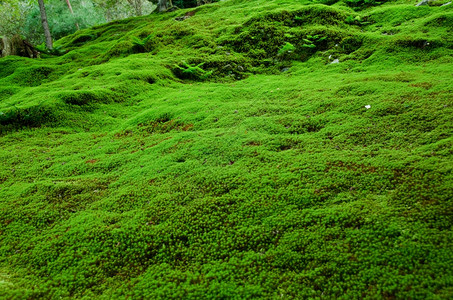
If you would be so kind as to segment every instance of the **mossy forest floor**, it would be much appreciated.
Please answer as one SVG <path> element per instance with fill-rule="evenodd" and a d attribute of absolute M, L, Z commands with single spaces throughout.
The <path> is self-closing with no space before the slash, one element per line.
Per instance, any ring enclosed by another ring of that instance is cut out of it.
<path fill-rule="evenodd" d="M 306 1 L 229 0 L 193 9 L 124 20 L 87 29 L 56 42 L 60 56 L 43 55 L 40 59 L 9 57 L 0 60 L 0 297 L 4 299 L 68 298 L 197 299 L 297 298 L 336 299 L 451 299 L 453 295 L 453 179 L 452 171 L 453 127 L 453 5 L 414 7 L 415 2 L 391 1 L 375 6 L 343 1 L 328 5 Z"/>

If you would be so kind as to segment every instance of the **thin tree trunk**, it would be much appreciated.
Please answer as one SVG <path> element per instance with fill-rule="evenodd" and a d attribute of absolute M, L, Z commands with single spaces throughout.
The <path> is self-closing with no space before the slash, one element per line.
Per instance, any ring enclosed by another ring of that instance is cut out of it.
<path fill-rule="evenodd" d="M 74 13 L 72 7 L 70 3 L 70 0 L 66 0 L 66 2 L 70 11 L 73 16 L 74 16 Z M 78 31 L 80 29 L 79 26 L 78 22 L 75 22 L 75 25 Z"/>
<path fill-rule="evenodd" d="M 42 25 L 43 25 L 44 33 L 46 40 L 46 46 L 49 50 L 53 49 L 53 44 L 51 35 L 47 20 L 47 17 L 43 0 L 38 0 L 39 5 L 40 9 Z"/>
<path fill-rule="evenodd" d="M 167 10 L 167 0 L 159 0 L 158 5 L 159 12 L 163 12 Z"/>

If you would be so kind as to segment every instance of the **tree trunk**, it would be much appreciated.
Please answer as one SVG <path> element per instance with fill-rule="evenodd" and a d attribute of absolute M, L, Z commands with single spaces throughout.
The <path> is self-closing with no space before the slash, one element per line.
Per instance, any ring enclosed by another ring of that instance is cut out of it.
<path fill-rule="evenodd" d="M 11 55 L 11 44 L 9 40 L 5 35 L 4 37 L 0 37 L 0 57 L 4 57 L 10 55 Z"/>
<path fill-rule="evenodd" d="M 53 49 L 53 46 L 52 39 L 50 31 L 47 20 L 47 17 L 43 0 L 38 0 L 39 5 L 40 9 L 42 25 L 43 25 L 44 33 L 46 40 L 46 46 L 49 50 Z"/>
<path fill-rule="evenodd" d="M 72 7 L 70 3 L 70 0 L 66 0 L 66 2 L 70 11 L 73 16 L 74 16 L 74 13 Z M 79 26 L 80 25 L 76 22 L 75 21 L 75 25 L 78 31 L 80 29 Z"/>
<path fill-rule="evenodd" d="M 14 55 L 33 58 L 38 58 L 39 54 L 32 44 L 27 41 L 22 39 L 19 35 L 15 35 L 10 38 L 6 37 L 0 38 L 0 57 L 6 57 L 4 56 Z"/>
<path fill-rule="evenodd" d="M 167 0 L 159 0 L 158 4 L 158 8 L 159 12 L 165 12 L 167 9 Z"/>

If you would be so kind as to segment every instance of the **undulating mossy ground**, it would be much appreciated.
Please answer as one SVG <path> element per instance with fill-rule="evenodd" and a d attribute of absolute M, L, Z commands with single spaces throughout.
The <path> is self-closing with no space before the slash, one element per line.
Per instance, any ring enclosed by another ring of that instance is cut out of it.
<path fill-rule="evenodd" d="M 229 0 L 197 8 L 118 21 L 84 30 L 56 42 L 60 56 L 43 55 L 40 59 L 9 57 L 0 59 L 0 298 L 7 299 L 67 298 L 200 299 L 294 298 L 448 299 L 453 297 L 453 137 L 453 5 L 415 7 L 413 1 L 370 2 Z"/>

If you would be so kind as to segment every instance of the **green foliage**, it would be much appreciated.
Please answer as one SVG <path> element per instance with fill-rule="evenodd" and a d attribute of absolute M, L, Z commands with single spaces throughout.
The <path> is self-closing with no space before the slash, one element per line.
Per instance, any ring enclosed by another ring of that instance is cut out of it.
<path fill-rule="evenodd" d="M 355 18 L 358 18 L 351 15 L 347 17 L 345 21 L 345 23 L 352 25 L 356 24 L 357 19 Z"/>
<path fill-rule="evenodd" d="M 151 34 L 142 39 L 139 38 L 134 36 L 132 39 L 133 47 L 134 52 L 138 53 L 147 52 L 153 51 L 155 46 L 154 43 L 155 36 Z"/>
<path fill-rule="evenodd" d="M 358 25 L 362 26 L 367 25 L 372 23 L 370 22 L 365 20 L 359 16 L 356 16 L 350 15 L 345 19 L 345 23 L 347 24 L 354 25 Z"/>
<path fill-rule="evenodd" d="M 203 81 L 207 79 L 211 76 L 212 72 L 213 71 L 206 71 L 201 68 L 204 64 L 205 63 L 201 63 L 197 65 L 191 65 L 185 62 L 182 63 L 183 66 L 175 65 L 173 72 L 178 78 L 183 79 L 187 79 L 199 81 Z"/>
<path fill-rule="evenodd" d="M 59 56 L 64 55 L 67 51 L 61 46 L 56 46 L 51 49 L 47 49 L 46 45 L 44 43 L 42 44 L 34 47 L 41 53 L 44 53 L 50 55 Z"/>
<path fill-rule="evenodd" d="M 283 58 L 287 58 L 292 56 L 292 55 L 296 49 L 296 47 L 292 44 L 288 42 L 286 42 L 280 49 L 278 52 L 278 55 Z"/>
<path fill-rule="evenodd" d="M 326 37 L 318 35 L 307 35 L 307 37 L 303 39 L 303 42 L 302 47 L 308 48 L 310 49 L 314 49 L 320 46 L 326 39 Z"/>
<path fill-rule="evenodd" d="M 65 1 L 52 1 L 45 4 L 50 30 L 53 38 L 56 40 L 77 31 L 76 22 L 81 29 L 97 24 L 105 22 L 105 19 L 101 12 L 89 1 L 74 2 L 73 5 L 74 15 L 69 11 Z M 22 31 L 26 38 L 34 44 L 41 44 L 44 40 L 39 8 L 37 4 L 27 13 L 25 22 L 22 25 Z"/>
<path fill-rule="evenodd" d="M 31 6 L 29 1 L 0 1 L 0 35 L 12 36 L 23 33 L 22 29 L 26 18 L 26 16 L 29 11 Z"/>

